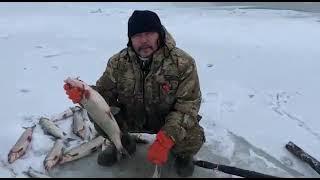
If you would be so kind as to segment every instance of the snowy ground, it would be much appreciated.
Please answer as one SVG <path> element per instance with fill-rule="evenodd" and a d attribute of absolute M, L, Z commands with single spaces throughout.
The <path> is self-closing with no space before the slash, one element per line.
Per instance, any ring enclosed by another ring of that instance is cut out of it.
<path fill-rule="evenodd" d="M 157 12 L 163 23 L 176 39 L 178 47 L 182 48 L 194 57 L 197 63 L 203 97 L 203 101 L 200 112 L 203 117 L 200 123 L 205 129 L 207 141 L 197 155 L 197 158 L 281 177 L 320 177 L 313 169 L 290 154 L 283 146 L 291 140 L 311 155 L 320 161 L 320 127 L 318 109 L 320 102 L 320 87 L 318 83 L 320 64 L 319 60 L 320 24 L 320 13 L 288 10 L 253 9 L 239 6 L 214 6 L 209 3 L 199 4 L 195 6 L 185 6 L 169 3 L 58 3 L 0 3 L 0 60 L 1 100 L 0 107 L 5 128 L 2 128 L 0 142 L 0 162 L 7 162 L 7 154 L 23 131 L 22 127 L 41 116 L 54 116 L 74 105 L 67 98 L 62 88 L 64 79 L 68 76 L 78 76 L 87 83 L 94 84 L 103 72 L 109 57 L 123 48 L 127 42 L 127 21 L 134 9 L 149 9 Z M 49 174 L 55 177 L 152 177 L 153 166 L 146 161 L 146 148 L 150 145 L 141 145 L 132 159 L 120 163 L 110 168 L 99 167 L 96 163 L 97 153 L 82 159 L 55 168 Z M 9 166 L 5 163 L 0 164 L 0 177 L 25 177 L 22 173 L 30 165 L 43 172 L 42 162 L 53 144 L 52 140 L 36 127 L 31 148 L 26 155 Z M 230 175 L 196 167 L 194 177 L 230 177 Z M 162 177 L 176 177 L 171 160 L 162 172 Z M 66 119 L 64 128 L 68 128 L 71 121 Z M 153 136 L 143 135 L 151 141 Z"/>

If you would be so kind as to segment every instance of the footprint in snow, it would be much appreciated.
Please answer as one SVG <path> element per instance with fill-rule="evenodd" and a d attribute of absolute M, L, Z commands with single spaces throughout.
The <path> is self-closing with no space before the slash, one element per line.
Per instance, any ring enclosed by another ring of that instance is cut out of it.
<path fill-rule="evenodd" d="M 39 45 L 37 46 L 35 46 L 35 48 L 40 49 L 45 48 L 43 46 Z"/>
<path fill-rule="evenodd" d="M 247 96 L 249 96 L 249 98 L 253 98 L 254 96 L 255 95 L 251 94 Z"/>
<path fill-rule="evenodd" d="M 90 11 L 90 13 L 102 13 L 102 11 L 99 7 L 99 9 L 94 11 Z"/>
<path fill-rule="evenodd" d="M 29 93 L 31 91 L 27 89 L 20 89 L 19 91 L 22 93 Z"/>
<path fill-rule="evenodd" d="M 62 53 L 59 53 L 57 54 L 46 55 L 42 57 L 46 58 L 50 58 L 62 55 Z"/>
<path fill-rule="evenodd" d="M 229 112 L 235 112 L 236 108 L 235 110 L 235 103 L 230 101 L 226 101 L 222 103 L 221 104 L 222 110 Z"/>
<path fill-rule="evenodd" d="M 54 70 L 58 70 L 58 66 L 52 66 L 50 67 L 54 69 Z"/>
<path fill-rule="evenodd" d="M 284 156 L 280 158 L 280 161 L 285 165 L 290 167 L 293 166 L 293 161 L 289 158 Z"/>
<path fill-rule="evenodd" d="M 5 39 L 5 40 L 9 39 L 9 35 L 0 35 L 0 39 Z"/>
<path fill-rule="evenodd" d="M 202 97 L 202 102 L 216 102 L 218 97 L 218 93 L 214 92 L 210 92 L 205 94 L 207 95 L 203 98 Z"/>

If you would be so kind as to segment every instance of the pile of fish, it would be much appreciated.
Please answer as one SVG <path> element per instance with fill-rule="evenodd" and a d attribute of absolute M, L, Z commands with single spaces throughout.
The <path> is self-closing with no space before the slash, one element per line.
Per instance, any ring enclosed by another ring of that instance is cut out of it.
<path fill-rule="evenodd" d="M 40 125 L 43 130 L 45 134 L 50 135 L 55 142 L 49 153 L 46 156 L 43 163 L 45 170 L 50 171 L 55 165 L 61 164 L 82 158 L 98 150 L 98 148 L 104 144 L 104 147 L 111 144 L 109 140 L 95 133 L 90 126 L 86 129 L 85 121 L 88 121 L 86 111 L 85 109 L 78 106 L 70 108 L 62 113 L 60 116 L 54 119 L 50 119 L 45 117 L 40 117 L 39 122 L 31 127 L 25 128 L 25 130 L 19 138 L 15 145 L 11 149 L 8 155 L 8 162 L 11 164 L 16 160 L 22 157 L 26 152 L 32 140 L 33 131 L 36 126 Z M 58 121 L 64 120 L 69 118 L 72 117 L 72 132 L 84 141 L 82 144 L 67 150 L 69 142 L 77 139 L 67 137 L 67 133 L 66 133 L 55 123 Z M 30 167 L 25 174 L 31 177 L 47 177 L 47 175 L 42 173 L 35 170 Z"/>
<path fill-rule="evenodd" d="M 47 155 L 43 163 L 45 168 L 47 171 L 56 165 L 72 161 L 88 155 L 95 151 L 104 144 L 103 149 L 113 144 L 117 151 L 117 159 L 120 160 L 124 157 L 131 157 L 127 151 L 123 146 L 121 140 L 122 133 L 114 117 L 115 111 L 110 107 L 102 96 L 95 90 L 78 78 L 69 78 L 64 81 L 68 88 L 77 88 L 82 91 L 82 100 L 78 103 L 81 107 L 77 106 L 71 108 L 59 117 L 54 119 L 50 119 L 45 117 L 41 117 L 38 123 L 46 134 L 50 135 L 55 138 L 55 142 L 51 150 Z M 12 163 L 17 159 L 25 154 L 32 139 L 33 130 L 36 125 L 26 129 L 12 149 L 10 151 L 8 155 L 8 162 Z M 68 146 L 68 142 L 75 140 L 66 136 L 68 134 L 64 132 L 54 123 L 69 117 L 73 117 L 73 133 L 82 139 L 87 141 L 82 144 L 69 150 L 65 150 L 65 146 Z M 92 117 L 91 119 L 108 135 L 109 139 L 97 135 L 93 136 L 87 136 L 87 134 L 92 135 L 92 129 L 88 128 L 90 132 L 86 132 L 86 129 L 84 121 L 88 116 Z M 147 142 L 136 137 L 135 140 L 138 141 L 147 143 Z M 155 174 L 159 174 L 158 167 L 155 167 Z M 26 173 L 29 175 L 37 173 Z M 154 176 L 158 178 L 158 175 Z M 29 171 L 33 169 L 29 169 Z"/>

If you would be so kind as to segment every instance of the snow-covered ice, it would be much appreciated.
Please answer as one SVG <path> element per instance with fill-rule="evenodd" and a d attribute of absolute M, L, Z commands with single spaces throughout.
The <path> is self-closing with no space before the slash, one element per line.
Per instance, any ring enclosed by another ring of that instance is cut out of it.
<path fill-rule="evenodd" d="M 0 108 L 2 112 L 2 125 L 0 143 L 0 177 L 26 177 L 23 173 L 30 166 L 37 170 L 44 172 L 43 161 L 54 142 L 38 125 L 34 130 L 33 139 L 30 148 L 24 156 L 11 164 L 6 163 L 8 152 L 23 132 L 23 127 L 36 122 L 40 116 L 54 117 L 73 105 L 64 94 L 63 81 L 68 76 L 79 77 L 89 84 L 93 84 L 102 74 L 105 69 L 108 58 L 126 46 L 127 40 L 127 21 L 134 9 L 149 9 L 158 13 L 163 23 L 176 40 L 177 46 L 185 50 L 195 58 L 199 74 L 203 99 L 200 112 L 203 117 L 200 123 L 205 129 L 206 141 L 196 158 L 282 177 L 320 177 L 312 168 L 298 159 L 287 151 L 284 147 L 290 140 L 320 161 L 320 124 L 318 110 L 320 103 L 320 86 L 317 82 L 320 74 L 320 53 L 319 49 L 320 35 L 320 15 L 316 12 L 306 12 L 290 10 L 262 9 L 249 8 L 245 6 L 217 6 L 209 3 L 185 5 L 174 3 L 50 3 L 0 3 L 0 79 L 2 83 Z M 109 168 L 97 166 L 97 153 L 76 161 L 55 167 L 49 174 L 54 177 L 151 177 L 155 167 L 146 161 L 146 150 L 149 145 L 138 145 L 136 155 Z M 224 173 L 196 167 L 193 177 L 235 177 Z M 162 171 L 161 177 L 177 177 L 174 171 L 172 157 Z M 57 122 L 71 137 L 75 138 L 70 127 L 72 120 L 68 119 Z M 154 135 L 141 134 L 152 142 Z"/>

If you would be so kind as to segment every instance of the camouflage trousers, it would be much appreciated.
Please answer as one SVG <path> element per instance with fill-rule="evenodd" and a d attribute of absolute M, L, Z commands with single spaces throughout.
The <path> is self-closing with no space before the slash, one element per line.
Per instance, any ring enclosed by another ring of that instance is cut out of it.
<path fill-rule="evenodd" d="M 176 143 L 171 150 L 171 152 L 173 156 L 186 157 L 191 157 L 195 155 L 201 148 L 205 141 L 205 136 L 204 131 L 202 127 L 198 125 L 186 130 L 186 137 L 182 140 L 180 142 L 176 142 Z M 105 134 L 103 130 L 95 123 L 92 120 L 90 116 L 88 115 L 91 122 L 93 122 L 95 128 L 99 135 L 101 135 L 109 139 L 107 134 Z M 130 132 L 130 127 L 126 127 L 126 132 Z M 145 133 L 145 131 L 140 131 L 142 132 L 133 131 L 136 133 Z"/>

